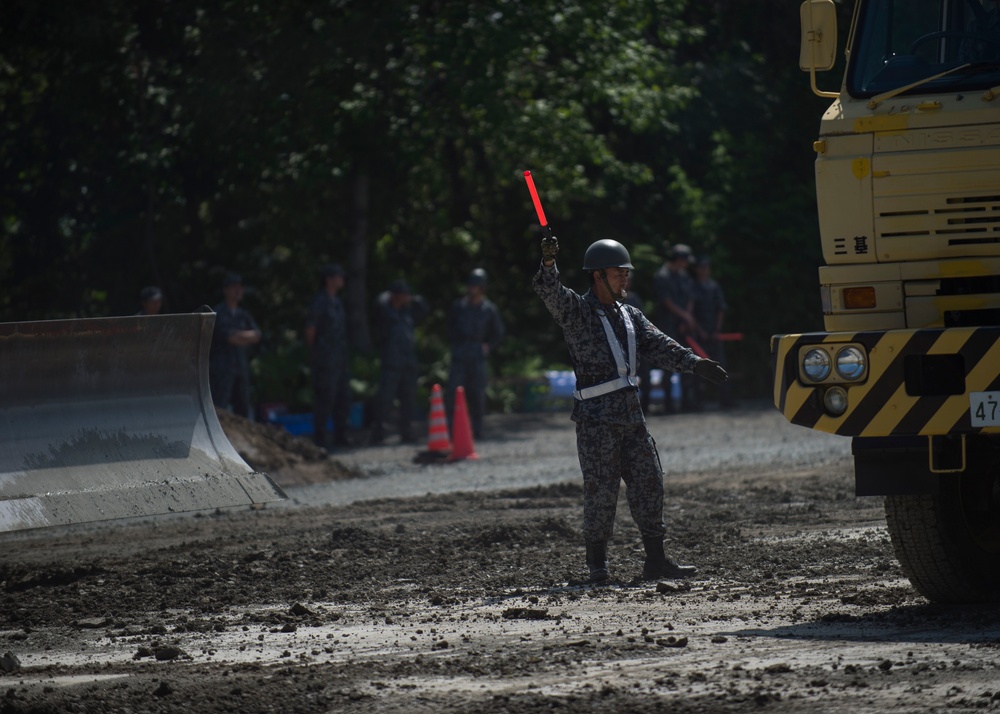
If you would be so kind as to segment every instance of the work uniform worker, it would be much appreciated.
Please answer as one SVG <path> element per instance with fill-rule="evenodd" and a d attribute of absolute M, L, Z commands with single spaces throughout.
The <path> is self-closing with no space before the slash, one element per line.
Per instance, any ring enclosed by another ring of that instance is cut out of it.
<path fill-rule="evenodd" d="M 628 271 L 633 269 L 627 249 L 615 240 L 598 240 L 586 250 L 583 269 L 590 275 L 591 289 L 582 296 L 561 284 L 555 262 L 559 244 L 553 236 L 542 240 L 542 264 L 533 281 L 533 287 L 562 330 L 575 371 L 577 387 L 572 418 L 576 423 L 578 455 L 583 475 L 584 495 L 584 536 L 591 583 L 608 579 L 607 542 L 612 536 L 620 482 L 625 481 L 631 515 L 639 529 L 645 550 L 642 579 L 683 578 L 696 573 L 694 566 L 679 565 L 664 553 L 663 474 L 656 446 L 646 426 L 635 386 L 636 361 L 646 358 L 652 366 L 671 371 L 686 370 L 716 383 L 728 378 L 717 362 L 700 358 L 653 326 L 637 308 L 623 304 Z"/>
<path fill-rule="evenodd" d="M 699 256 L 694 261 L 694 280 L 692 284 L 692 312 L 696 326 L 696 341 L 709 358 L 718 362 L 726 369 L 726 360 L 723 340 L 719 338 L 723 325 L 725 314 L 728 308 L 722 288 L 711 276 L 711 262 L 709 256 Z M 719 393 L 720 407 L 727 408 L 732 406 L 730 385 L 726 383 L 718 387 Z M 699 401 L 703 401 L 704 389 L 698 389 Z"/>
<path fill-rule="evenodd" d="M 346 433 L 350 403 L 349 376 L 349 349 L 346 312 L 339 294 L 345 285 L 344 269 L 340 264 L 332 263 L 323 266 L 320 270 L 320 288 L 308 309 L 305 328 L 305 339 L 310 351 L 310 361 L 314 394 L 313 435 L 314 442 L 322 448 L 351 445 Z M 331 415 L 333 420 L 333 435 L 332 444 L 326 433 Z"/>
<path fill-rule="evenodd" d="M 464 387 L 469 415 L 474 437 L 481 438 L 486 404 L 487 370 L 487 357 L 499 347 L 504 335 L 504 326 L 498 308 L 485 295 L 487 276 L 485 269 L 477 268 L 470 273 L 466 282 L 466 295 L 453 303 L 448 316 L 447 332 L 451 350 L 451 361 L 447 394 L 445 404 L 449 426 L 454 427 L 454 403 L 456 390 L 460 386 Z"/>
<path fill-rule="evenodd" d="M 210 357 L 210 385 L 214 404 L 220 408 L 227 409 L 246 418 L 251 418 L 249 347 L 260 342 L 262 334 L 250 313 L 240 306 L 244 291 L 242 278 L 233 272 L 225 277 L 223 284 L 224 299 L 214 309 L 216 315 Z"/>
<path fill-rule="evenodd" d="M 416 400 L 418 365 L 415 346 L 415 326 L 424 320 L 430 311 L 422 296 L 412 294 L 410 287 L 404 279 L 394 281 L 376 300 L 374 318 L 380 345 L 380 373 L 371 438 L 373 445 L 384 441 L 384 423 L 390 413 L 395 399 L 399 401 L 398 427 L 401 440 L 408 443 L 414 441 L 412 421 Z"/>
<path fill-rule="evenodd" d="M 161 312 L 163 301 L 163 295 L 161 290 L 155 286 L 147 286 L 140 291 L 140 301 L 141 307 L 137 315 L 157 315 Z"/>
<path fill-rule="evenodd" d="M 655 304 L 654 323 L 659 329 L 683 345 L 687 344 L 686 337 L 694 333 L 696 326 L 691 310 L 692 304 L 692 279 L 688 271 L 692 253 L 690 247 L 684 244 L 677 244 L 669 250 L 666 263 L 654 274 L 653 283 Z M 681 374 L 681 403 L 683 411 L 693 409 L 695 384 L 690 376 Z M 665 399 L 664 404 L 665 412 L 669 413 L 674 411 L 669 382 L 664 384 Z"/>

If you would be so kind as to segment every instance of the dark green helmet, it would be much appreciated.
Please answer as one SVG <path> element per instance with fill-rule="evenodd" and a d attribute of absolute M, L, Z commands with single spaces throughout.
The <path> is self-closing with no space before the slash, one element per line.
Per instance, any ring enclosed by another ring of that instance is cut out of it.
<path fill-rule="evenodd" d="M 604 239 L 592 243 L 585 253 L 583 270 L 591 271 L 614 267 L 633 269 L 627 249 L 619 242 L 609 239 Z"/>

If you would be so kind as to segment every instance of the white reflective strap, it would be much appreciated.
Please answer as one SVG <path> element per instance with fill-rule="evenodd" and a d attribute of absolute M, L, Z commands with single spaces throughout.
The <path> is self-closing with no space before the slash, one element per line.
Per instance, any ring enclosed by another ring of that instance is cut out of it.
<path fill-rule="evenodd" d="M 576 400 L 585 400 L 611 393 L 623 389 L 635 386 L 627 376 L 622 376 L 613 380 L 579 390 L 574 391 L 573 395 Z"/>
<path fill-rule="evenodd" d="M 574 391 L 574 398 L 580 400 L 588 399 L 604 395 L 619 390 L 637 386 L 635 381 L 636 371 L 636 338 L 634 326 L 626 310 L 620 310 L 624 322 L 627 336 L 628 361 L 627 363 L 618 340 L 609 321 L 603 312 L 598 312 L 614 359 L 619 377 L 613 380 Z"/>
<path fill-rule="evenodd" d="M 619 342 L 608 319 L 602 311 L 598 313 L 601 320 L 618 372 L 620 376 L 634 375 L 634 372 L 626 361 Z M 629 354 L 632 362 L 634 362 L 635 348 L 635 337 L 633 325 L 626 312 L 621 312 L 625 324 Z"/>
<path fill-rule="evenodd" d="M 623 309 L 621 313 L 626 327 L 629 371 L 629 375 L 632 385 L 635 386 L 635 379 L 637 372 L 637 355 L 636 336 L 633 322 L 629 316 L 627 311 Z"/>

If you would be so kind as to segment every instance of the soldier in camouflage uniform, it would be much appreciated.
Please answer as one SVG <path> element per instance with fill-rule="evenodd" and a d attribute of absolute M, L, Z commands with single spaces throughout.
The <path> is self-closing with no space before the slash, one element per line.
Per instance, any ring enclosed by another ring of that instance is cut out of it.
<path fill-rule="evenodd" d="M 728 375 L 715 361 L 701 359 L 653 326 L 639 310 L 623 303 L 628 272 L 632 267 L 626 247 L 613 240 L 598 240 L 587 249 L 583 269 L 590 274 L 591 289 L 582 296 L 562 285 L 554 262 L 559 245 L 553 236 L 542 241 L 543 263 L 532 284 L 563 332 L 578 381 L 572 418 L 576 423 L 578 453 L 584 480 L 584 536 L 591 583 L 608 579 L 607 543 L 613 532 L 620 482 L 624 480 L 631 514 L 640 531 L 646 553 L 642 579 L 691 577 L 697 570 L 692 566 L 679 565 L 664 554 L 663 474 L 656 446 L 647 428 L 635 385 L 636 365 L 640 356 L 653 366 L 670 371 L 692 372 L 712 382 L 724 382 Z"/>
<path fill-rule="evenodd" d="M 487 276 L 483 269 L 477 268 L 471 272 L 467 279 L 467 294 L 453 303 L 448 316 L 447 330 L 451 349 L 451 361 L 447 393 L 445 403 L 449 425 L 454 426 L 454 399 L 456 390 L 460 385 L 464 388 L 473 435 L 477 438 L 481 438 L 486 401 L 487 373 L 487 357 L 499 347 L 504 335 L 504 326 L 498 308 L 485 295 Z"/>

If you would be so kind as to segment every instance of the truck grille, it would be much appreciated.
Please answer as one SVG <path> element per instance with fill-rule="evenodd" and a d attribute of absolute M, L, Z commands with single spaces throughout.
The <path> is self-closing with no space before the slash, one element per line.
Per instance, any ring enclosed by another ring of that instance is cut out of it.
<path fill-rule="evenodd" d="M 976 197 L 972 196 L 946 197 L 937 207 L 906 210 L 887 210 L 878 212 L 878 238 L 893 238 L 934 235 L 947 237 L 947 245 L 952 246 L 1000 243 L 1000 195 Z"/>
<path fill-rule="evenodd" d="M 924 148 L 876 153 L 873 158 L 873 200 L 876 248 L 879 261 L 907 261 L 943 258 L 1000 255 L 1000 146 L 980 146 L 975 148 L 932 150 Z"/>

